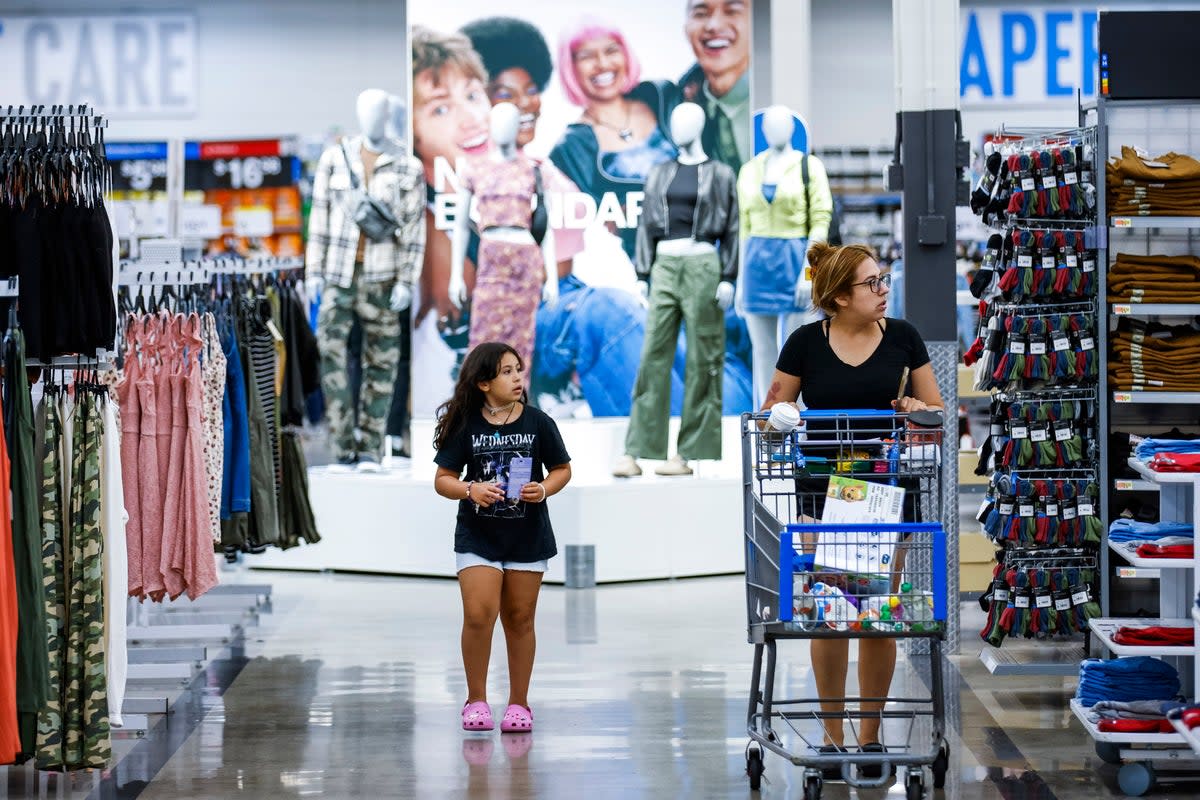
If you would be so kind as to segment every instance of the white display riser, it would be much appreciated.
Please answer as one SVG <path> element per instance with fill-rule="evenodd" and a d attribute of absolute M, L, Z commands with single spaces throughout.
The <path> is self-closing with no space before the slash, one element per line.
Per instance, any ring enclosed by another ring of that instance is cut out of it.
<path fill-rule="evenodd" d="M 565 554 L 569 545 L 594 546 L 594 578 L 599 583 L 740 573 L 744 568 L 739 419 L 723 420 L 724 460 L 698 463 L 694 477 L 663 478 L 652 475 L 653 462 L 643 462 L 644 477 L 618 480 L 609 475 L 613 460 L 621 454 L 626 419 L 564 421 L 559 425 L 572 460 L 573 478 L 567 488 L 549 501 L 560 556 L 551 561 L 547 582 L 564 583 Z M 310 570 L 341 570 L 403 575 L 454 577 L 453 533 L 458 504 L 437 496 L 433 489 L 432 423 L 413 422 L 413 463 L 373 475 L 326 466 L 309 469 L 310 495 L 322 542 L 285 551 L 273 550 L 247 559 L 250 567 Z M 679 420 L 673 420 L 672 442 Z"/>

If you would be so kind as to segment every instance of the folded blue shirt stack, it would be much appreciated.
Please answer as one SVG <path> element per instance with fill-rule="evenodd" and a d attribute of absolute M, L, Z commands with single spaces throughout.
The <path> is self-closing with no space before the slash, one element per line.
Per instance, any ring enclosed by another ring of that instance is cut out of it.
<path fill-rule="evenodd" d="M 1148 438 L 1141 441 L 1137 446 L 1134 452 L 1136 457 L 1143 462 L 1148 462 L 1158 452 L 1183 453 L 1200 453 L 1200 440 L 1164 439 Z"/>
<path fill-rule="evenodd" d="M 1119 518 L 1112 523 L 1109 530 L 1109 540 L 1117 542 L 1140 541 L 1154 541 L 1168 536 L 1192 538 L 1194 536 L 1192 523 L 1166 521 L 1155 523 L 1149 523 L 1123 518 Z"/>
<path fill-rule="evenodd" d="M 1179 676 L 1175 668 L 1162 660 L 1144 656 L 1138 656 L 1109 660 L 1089 659 L 1081 662 L 1079 683 L 1076 697 L 1084 707 L 1091 708 L 1101 701 L 1114 701 L 1171 700 L 1177 698 L 1180 692 Z"/>

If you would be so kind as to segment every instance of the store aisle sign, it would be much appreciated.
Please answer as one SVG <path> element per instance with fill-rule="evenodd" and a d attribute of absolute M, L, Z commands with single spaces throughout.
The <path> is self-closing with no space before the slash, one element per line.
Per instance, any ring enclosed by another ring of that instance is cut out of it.
<path fill-rule="evenodd" d="M 1097 11 L 1095 7 L 1054 6 L 995 6 L 962 7 L 961 13 L 960 99 L 964 107 L 1001 103 L 1041 105 L 1069 103 L 1081 90 L 1085 99 L 1095 97 L 1098 77 Z"/>
<path fill-rule="evenodd" d="M 88 104 L 109 117 L 182 117 L 196 112 L 198 88 L 198 57 L 195 15 L 184 13 L 79 16 L 0 16 L 0 94 L 5 104 L 46 105 Z"/>

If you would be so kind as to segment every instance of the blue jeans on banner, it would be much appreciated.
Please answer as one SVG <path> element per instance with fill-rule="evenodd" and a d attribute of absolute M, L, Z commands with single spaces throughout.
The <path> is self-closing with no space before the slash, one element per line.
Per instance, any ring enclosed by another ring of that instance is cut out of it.
<path fill-rule="evenodd" d="M 594 416 L 628 416 L 632 405 L 632 390 L 636 379 L 644 336 L 646 311 L 634 296 L 623 290 L 589 287 L 573 275 L 561 279 L 559 303 L 552 309 L 542 305 L 537 312 L 533 383 L 535 390 L 569 381 L 573 373 L 578 375 L 581 390 Z M 731 312 L 726 318 L 726 346 L 723 413 L 736 415 L 749 408 L 752 392 L 749 365 L 750 345 L 744 322 Z M 670 413 L 677 417 L 682 411 L 683 379 L 686 351 L 682 332 L 672 367 Z"/>

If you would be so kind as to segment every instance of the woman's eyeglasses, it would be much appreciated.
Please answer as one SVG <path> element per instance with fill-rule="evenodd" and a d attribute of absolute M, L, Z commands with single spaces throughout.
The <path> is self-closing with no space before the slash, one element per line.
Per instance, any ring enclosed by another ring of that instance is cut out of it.
<path fill-rule="evenodd" d="M 852 287 L 862 285 L 867 286 L 870 291 L 876 294 L 881 294 L 891 286 L 892 278 L 891 274 L 885 274 L 885 275 L 874 277 L 862 282 L 851 284 Z"/>

